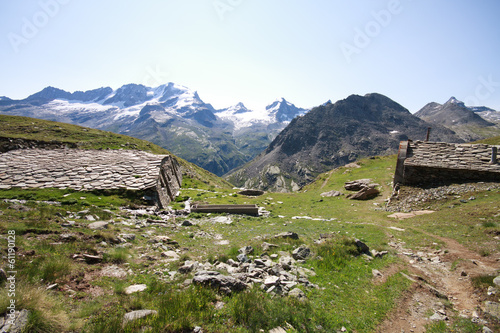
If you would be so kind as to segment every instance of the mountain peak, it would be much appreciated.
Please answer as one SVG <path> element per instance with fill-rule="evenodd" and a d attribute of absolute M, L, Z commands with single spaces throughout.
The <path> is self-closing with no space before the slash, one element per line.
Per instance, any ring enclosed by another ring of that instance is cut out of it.
<path fill-rule="evenodd" d="M 465 107 L 464 103 L 461 101 L 460 101 L 453 96 L 444 104 L 455 104 L 460 106 L 464 106 Z"/>
<path fill-rule="evenodd" d="M 51 86 L 48 86 L 39 92 L 29 96 L 26 100 L 41 99 L 46 99 L 51 100 L 59 98 L 62 98 L 67 99 L 71 98 L 71 93 L 65 91 Z"/>
<path fill-rule="evenodd" d="M 305 114 L 308 110 L 296 107 L 295 105 L 287 101 L 282 97 L 266 107 L 266 111 L 279 122 L 288 122 L 297 116 Z"/>

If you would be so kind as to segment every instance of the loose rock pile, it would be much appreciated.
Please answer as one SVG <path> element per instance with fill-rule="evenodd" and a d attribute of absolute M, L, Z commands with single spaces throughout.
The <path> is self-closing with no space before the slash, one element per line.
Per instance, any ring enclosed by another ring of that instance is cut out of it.
<path fill-rule="evenodd" d="M 397 212 L 407 212 L 424 208 L 433 202 L 453 198 L 460 198 L 467 201 L 474 199 L 472 192 L 500 190 L 500 183 L 468 183 L 464 184 L 456 184 L 429 188 L 411 187 L 407 187 L 407 186 L 397 189 L 393 196 L 389 201 L 386 207 L 386 211 Z"/>
<path fill-rule="evenodd" d="M 302 290 L 294 290 L 301 286 L 308 288 L 320 288 L 308 280 L 308 277 L 315 275 L 314 271 L 295 265 L 298 263 L 304 263 L 306 259 L 311 257 L 311 251 L 307 246 L 301 245 L 290 254 L 289 252 L 280 252 L 278 262 L 274 262 L 269 255 L 265 254 L 257 258 L 251 259 L 247 256 L 255 251 L 251 246 L 242 247 L 239 251 L 240 253 L 237 260 L 230 259 L 226 262 L 216 262 L 213 264 L 207 263 L 201 264 L 198 262 L 188 261 L 177 270 L 181 273 L 195 272 L 193 280 L 186 282 L 195 284 L 213 287 L 224 293 L 228 294 L 234 291 L 242 291 L 257 283 L 264 290 L 268 293 L 293 296 L 300 298 L 306 297 Z M 261 244 L 264 250 L 278 246 L 265 242 Z M 225 275 L 220 272 L 225 272 L 230 275 Z M 277 237 L 283 237 L 283 235 L 277 235 Z M 278 257 L 276 254 L 272 257 Z"/>

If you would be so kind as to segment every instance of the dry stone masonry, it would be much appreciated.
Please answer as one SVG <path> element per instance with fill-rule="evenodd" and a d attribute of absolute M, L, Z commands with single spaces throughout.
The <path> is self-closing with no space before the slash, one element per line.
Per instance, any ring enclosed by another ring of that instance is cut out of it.
<path fill-rule="evenodd" d="M 0 189 L 20 188 L 24 189 L 33 188 L 50 188 L 82 190 L 126 189 L 133 190 L 152 190 L 156 194 L 158 203 L 164 208 L 177 194 L 182 184 L 182 174 L 178 163 L 171 155 L 156 155 L 142 151 L 128 150 L 98 150 L 54 149 L 50 150 L 38 149 L 19 149 L 0 154 Z"/>
<path fill-rule="evenodd" d="M 398 156 L 398 160 L 394 180 L 394 184 L 417 185 L 454 182 L 461 183 L 471 181 L 500 181 L 500 165 L 497 160 L 497 154 L 498 146 L 482 144 L 457 144 L 437 142 L 410 141 L 410 140 L 401 142 Z"/>

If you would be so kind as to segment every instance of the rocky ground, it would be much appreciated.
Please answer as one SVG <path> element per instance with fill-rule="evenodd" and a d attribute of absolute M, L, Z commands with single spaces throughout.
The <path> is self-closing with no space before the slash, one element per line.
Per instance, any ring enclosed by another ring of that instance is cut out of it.
<path fill-rule="evenodd" d="M 455 197 L 456 198 L 461 198 L 461 200 L 474 200 L 474 192 L 483 191 L 489 191 L 500 188 L 500 183 L 490 183 L 481 182 L 477 183 L 456 184 L 425 188 L 404 186 L 396 188 L 386 207 L 387 210 L 393 212 L 409 212 L 414 210 L 427 209 L 431 208 L 431 205 L 439 204 L 441 201 Z"/>

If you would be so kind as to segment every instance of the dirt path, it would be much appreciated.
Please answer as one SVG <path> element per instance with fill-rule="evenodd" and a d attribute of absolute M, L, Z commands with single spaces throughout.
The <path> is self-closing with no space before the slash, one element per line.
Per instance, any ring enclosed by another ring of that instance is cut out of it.
<path fill-rule="evenodd" d="M 448 320 L 457 311 L 459 316 L 465 317 L 480 323 L 486 324 L 481 310 L 485 295 L 476 292 L 471 283 L 471 278 L 483 275 L 490 275 L 498 273 L 500 269 L 500 262 L 495 260 L 497 258 L 485 258 L 466 248 L 455 240 L 431 234 L 418 230 L 445 243 L 443 249 L 436 251 L 432 250 L 428 252 L 416 252 L 404 248 L 404 243 L 390 243 L 396 250 L 399 256 L 408 263 L 409 276 L 414 282 L 410 290 L 403 295 L 397 307 L 388 317 L 377 330 L 378 333 L 395 332 L 399 333 L 404 332 L 425 332 L 425 326 L 435 320 Z"/>

